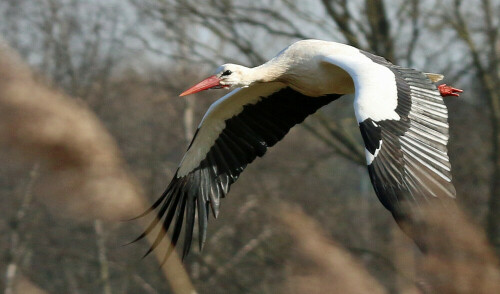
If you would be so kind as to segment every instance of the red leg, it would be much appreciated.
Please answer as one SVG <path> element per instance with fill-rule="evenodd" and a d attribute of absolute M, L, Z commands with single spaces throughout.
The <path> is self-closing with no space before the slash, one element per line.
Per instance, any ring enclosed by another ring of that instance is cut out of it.
<path fill-rule="evenodd" d="M 463 90 L 455 88 L 452 87 L 445 84 L 442 84 L 437 87 L 442 97 L 451 96 L 459 96 L 459 94 L 463 92 Z"/>

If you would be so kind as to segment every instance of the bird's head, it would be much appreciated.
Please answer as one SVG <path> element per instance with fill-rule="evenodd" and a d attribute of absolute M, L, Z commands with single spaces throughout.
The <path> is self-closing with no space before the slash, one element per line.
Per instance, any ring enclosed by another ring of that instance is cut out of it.
<path fill-rule="evenodd" d="M 215 74 L 203 80 L 180 94 L 180 96 L 184 96 L 196 93 L 204 90 L 211 89 L 216 89 L 225 88 L 230 90 L 239 87 L 247 87 L 255 81 L 251 77 L 251 69 L 240 65 L 232 64 L 224 64 L 216 69 Z"/>

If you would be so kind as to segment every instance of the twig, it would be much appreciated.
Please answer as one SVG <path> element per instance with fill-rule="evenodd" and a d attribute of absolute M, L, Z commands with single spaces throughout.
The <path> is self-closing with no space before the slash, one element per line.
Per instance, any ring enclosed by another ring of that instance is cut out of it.
<path fill-rule="evenodd" d="M 39 163 L 36 163 L 33 167 L 29 175 L 29 180 L 27 184 L 22 203 L 16 214 L 15 222 L 17 227 L 13 229 L 11 237 L 11 245 L 10 249 L 11 255 L 11 262 L 8 264 L 6 272 L 6 287 L 4 291 L 5 294 L 14 294 L 14 284 L 15 280 L 18 270 L 18 266 L 19 262 L 27 249 L 22 246 L 20 239 L 20 235 L 19 231 L 21 228 L 21 224 L 23 221 L 32 199 L 32 189 L 35 182 L 38 177 Z"/>
<path fill-rule="evenodd" d="M 96 240 L 98 251 L 98 256 L 100 267 L 100 276 L 103 287 L 103 294 L 112 294 L 112 292 L 109 277 L 109 268 L 108 261 L 106 255 L 105 241 L 104 232 L 101 220 L 98 219 L 94 221 L 94 228 L 96 235 Z"/>
<path fill-rule="evenodd" d="M 212 284 L 216 281 L 217 277 L 225 274 L 243 259 L 247 255 L 256 248 L 264 241 L 269 238 L 272 234 L 272 230 L 269 228 L 265 228 L 257 237 L 251 240 L 244 246 L 238 250 L 234 256 L 227 263 L 222 266 L 218 267 L 214 275 L 212 275 L 208 281 L 208 284 Z"/>

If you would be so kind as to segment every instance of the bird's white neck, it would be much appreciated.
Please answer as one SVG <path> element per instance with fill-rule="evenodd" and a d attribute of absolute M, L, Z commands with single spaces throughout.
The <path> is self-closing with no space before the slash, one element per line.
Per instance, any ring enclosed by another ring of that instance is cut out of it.
<path fill-rule="evenodd" d="M 325 66 L 318 57 L 324 56 L 336 51 L 340 54 L 345 54 L 346 49 L 353 50 L 349 47 L 338 49 L 336 45 L 323 46 L 323 43 L 312 42 L 310 46 L 309 50 L 301 50 L 292 46 L 264 64 L 253 68 L 241 67 L 241 74 L 238 86 L 249 86 L 256 83 L 281 82 L 307 96 L 320 96 L 328 94 L 345 94 L 354 92 L 354 84 L 349 74 L 344 70 L 339 67 L 332 65 Z"/>
<path fill-rule="evenodd" d="M 286 72 L 286 69 L 280 67 L 274 63 L 268 62 L 253 68 L 245 68 L 245 69 L 242 81 L 246 84 L 249 85 L 256 83 L 263 83 L 281 81 L 283 76 Z"/>

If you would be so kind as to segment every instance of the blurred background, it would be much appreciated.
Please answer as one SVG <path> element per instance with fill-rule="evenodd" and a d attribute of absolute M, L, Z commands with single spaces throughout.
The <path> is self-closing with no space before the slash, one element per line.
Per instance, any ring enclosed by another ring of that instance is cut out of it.
<path fill-rule="evenodd" d="M 500 37 L 500 1 L 496 0 L 354 0 L 259 0 L 251 1 L 233 0 L 0 0 L 0 35 L 34 71 L 35 82 L 48 90 L 64 93 L 74 106 L 86 108 L 96 123 L 104 126 L 102 131 L 113 150 L 113 166 L 126 172 L 146 204 L 158 197 L 169 182 L 202 116 L 210 104 L 224 94 L 224 90 L 206 92 L 180 99 L 177 94 L 211 73 L 220 64 L 231 62 L 249 66 L 258 66 L 298 39 L 315 38 L 346 43 L 385 57 L 395 64 L 446 75 L 444 82 L 465 91 L 459 98 L 444 98 L 448 107 L 451 133 L 449 152 L 459 205 L 474 225 L 483 231 L 495 253 L 500 254 Z M 195 248 L 185 261 L 186 270 L 199 293 L 274 293 L 285 291 L 287 282 L 311 265 L 291 243 L 292 238 L 274 218 L 270 203 L 281 202 L 296 204 L 319 223 L 324 232 L 357 261 L 386 293 L 421 293 L 415 282 L 419 254 L 377 199 L 367 174 L 362 145 L 352 106 L 352 97 L 347 96 L 326 107 L 295 128 L 263 157 L 248 167 L 222 204 L 219 219 L 210 221 L 206 247 L 201 254 Z M 19 293 L 168 293 L 170 287 L 154 257 L 140 259 L 149 247 L 146 241 L 122 247 L 142 232 L 136 221 L 122 221 L 141 212 L 119 191 L 109 192 L 105 186 L 101 198 L 83 206 L 87 194 L 59 188 L 65 166 L 54 165 L 64 148 L 56 149 L 49 160 L 41 155 L 42 147 L 30 144 L 20 153 L 15 143 L 0 145 L 0 249 L 0 286 L 5 293 L 14 293 L 16 287 L 32 287 L 37 291 Z M 80 153 L 103 149 L 86 140 Z M 129 212 L 113 215 L 118 209 L 114 205 L 133 206 Z M 117 198 L 105 205 L 100 201 L 108 196 Z M 71 136 L 79 137 L 78 127 Z"/>

